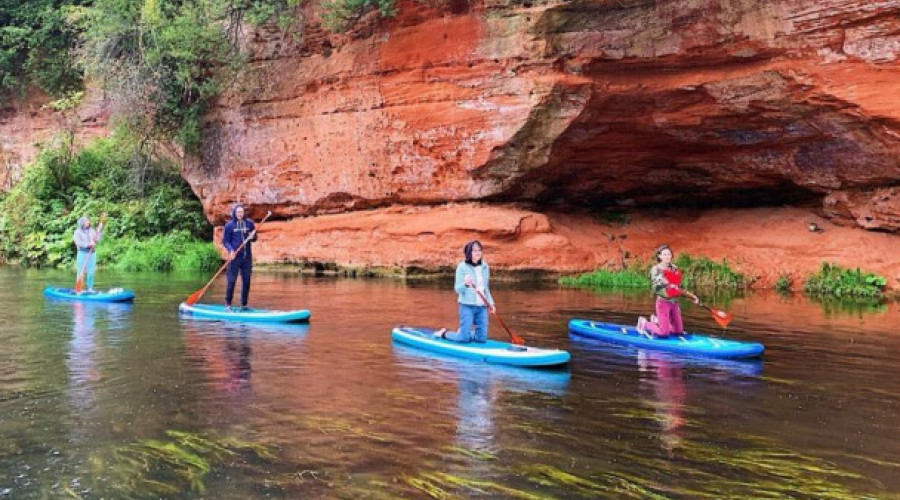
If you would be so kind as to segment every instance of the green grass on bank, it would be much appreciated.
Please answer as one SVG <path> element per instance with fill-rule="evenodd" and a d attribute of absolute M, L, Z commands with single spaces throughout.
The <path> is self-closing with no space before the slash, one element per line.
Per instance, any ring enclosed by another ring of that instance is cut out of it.
<path fill-rule="evenodd" d="M 707 289 L 737 289 L 744 288 L 747 284 L 747 279 L 743 274 L 731 268 L 726 259 L 720 262 L 704 257 L 694 257 L 687 254 L 679 254 L 674 263 L 681 269 L 684 276 L 683 286 L 688 289 L 694 288 Z M 559 283 L 566 286 L 601 289 L 608 288 L 629 288 L 650 287 L 650 281 L 649 274 L 652 264 L 644 263 L 636 263 L 626 268 L 618 270 L 601 269 L 575 276 L 560 277 Z"/>
<path fill-rule="evenodd" d="M 620 270 L 598 269 L 592 272 L 582 274 L 575 276 L 564 276 L 559 279 L 559 283 L 565 286 L 574 287 L 603 289 L 604 288 L 638 288 L 642 287 L 646 288 L 650 286 L 649 271 L 649 266 L 645 269 L 642 265 Z"/>
<path fill-rule="evenodd" d="M 819 271 L 807 277 L 803 284 L 803 292 L 813 296 L 828 296 L 855 299 L 880 299 L 884 297 L 884 291 L 887 281 L 883 276 L 854 269 L 845 268 L 829 263 L 823 263 Z M 718 262 L 705 257 L 694 257 L 683 253 L 676 260 L 676 264 L 684 274 L 684 288 L 737 290 L 746 287 L 749 283 L 744 275 L 730 267 L 727 261 Z M 600 289 L 613 288 L 633 288 L 650 287 L 649 272 L 651 265 L 644 263 L 636 263 L 624 269 L 601 269 L 575 276 L 560 277 L 559 283 L 565 286 Z M 782 292 L 789 292 L 793 281 L 788 275 L 781 275 L 775 285 L 775 289 Z"/>
<path fill-rule="evenodd" d="M 871 273 L 862 272 L 859 268 L 847 269 L 827 262 L 822 264 L 820 270 L 806 279 L 803 286 L 803 291 L 811 295 L 829 295 L 839 297 L 845 297 L 867 299 L 879 299 L 883 297 L 887 282 L 884 277 Z"/>

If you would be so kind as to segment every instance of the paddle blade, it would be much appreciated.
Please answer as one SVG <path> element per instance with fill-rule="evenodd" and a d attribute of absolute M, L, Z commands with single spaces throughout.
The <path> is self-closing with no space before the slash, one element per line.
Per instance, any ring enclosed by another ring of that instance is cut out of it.
<path fill-rule="evenodd" d="M 715 309 L 710 308 L 709 310 L 714 320 L 723 328 L 727 328 L 733 318 L 733 315 L 727 312 Z"/>
<path fill-rule="evenodd" d="M 76 280 L 74 291 L 77 293 L 81 293 L 84 289 L 83 275 L 79 275 Z"/>
<path fill-rule="evenodd" d="M 201 298 L 205 290 L 205 288 L 198 290 L 188 297 L 185 301 L 186 304 L 192 306 Z"/>
<path fill-rule="evenodd" d="M 524 339 L 517 335 L 512 333 L 510 333 L 511 341 L 511 343 L 515 345 L 523 346 L 526 344 L 525 343 Z"/>

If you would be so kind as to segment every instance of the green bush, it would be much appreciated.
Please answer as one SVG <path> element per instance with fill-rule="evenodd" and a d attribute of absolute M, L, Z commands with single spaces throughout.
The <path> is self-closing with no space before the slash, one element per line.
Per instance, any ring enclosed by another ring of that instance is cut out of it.
<path fill-rule="evenodd" d="M 779 276 L 774 286 L 775 290 L 779 292 L 786 292 L 790 291 L 793 284 L 791 277 L 783 274 Z"/>
<path fill-rule="evenodd" d="M 7 260 L 17 260 L 28 266 L 59 266 L 71 263 L 75 254 L 72 238 L 79 217 L 88 214 L 96 225 L 100 214 L 107 213 L 108 219 L 101 249 L 116 241 L 141 241 L 161 235 L 178 234 L 172 237 L 184 246 L 185 237 L 198 242 L 211 234 L 211 227 L 203 215 L 202 207 L 174 166 L 164 161 L 148 161 L 143 168 L 143 181 L 138 181 L 129 166 L 133 152 L 133 140 L 126 134 L 116 134 L 109 138 L 98 139 L 75 154 L 64 146 L 43 151 L 34 163 L 26 168 L 22 180 L 0 202 L 0 254 Z M 164 257 L 155 258 L 154 269 L 177 268 L 177 264 L 160 262 Z M 149 256 L 155 247 L 146 247 Z"/>
<path fill-rule="evenodd" d="M 808 277 L 803 286 L 804 292 L 815 295 L 832 295 L 838 297 L 865 298 L 882 298 L 883 290 L 887 283 L 884 277 L 870 273 L 863 273 L 859 268 L 853 269 L 843 268 L 837 265 L 825 262 L 818 272 Z"/>
<path fill-rule="evenodd" d="M 737 289 L 745 287 L 746 281 L 744 276 L 730 267 L 726 258 L 720 263 L 706 257 L 693 257 L 688 254 L 680 254 L 675 258 L 675 263 L 684 273 L 683 284 L 685 288 L 701 288 L 705 289 L 716 288 Z"/>
<path fill-rule="evenodd" d="M 635 267 L 619 270 L 599 269 L 589 273 L 585 273 L 577 276 L 565 277 L 559 279 L 560 284 L 566 286 L 588 288 L 635 288 L 642 287 L 646 288 L 650 287 L 649 271 L 649 267 L 643 266 L 635 266 Z"/>
<path fill-rule="evenodd" d="M 95 0 L 86 17 L 82 61 L 88 73 L 102 83 L 115 97 L 117 112 L 126 116 L 125 122 L 143 135 L 175 140 L 190 153 L 199 153 L 202 140 L 202 119 L 213 99 L 236 80 L 236 76 L 249 57 L 240 50 L 239 35 L 245 22 L 260 24 L 274 20 L 284 27 L 290 26 L 290 11 L 299 4 L 299 0 L 196 0 L 189 2 L 166 2 L 159 0 Z"/>
<path fill-rule="evenodd" d="M 687 254 L 680 254 L 676 259 L 676 264 L 681 270 L 683 274 L 683 287 L 687 289 L 738 289 L 745 287 L 746 281 L 742 274 L 730 268 L 726 260 L 719 263 L 705 257 L 695 258 Z M 638 263 L 622 270 L 599 269 L 592 272 L 572 277 L 563 277 L 559 279 L 559 283 L 566 286 L 593 288 L 645 287 L 649 288 L 651 284 L 649 276 L 651 265 Z"/>
<path fill-rule="evenodd" d="M 82 71 L 75 62 L 74 52 L 82 28 L 79 14 L 83 9 L 80 5 L 88 2 L 76 0 L 6 0 L 0 3 L 0 98 L 24 94 L 29 85 L 34 85 L 53 95 L 60 95 L 82 88 Z"/>
<path fill-rule="evenodd" d="M 327 28 L 333 31 L 346 31 L 351 27 L 364 15 L 369 12 L 377 9 L 381 17 L 393 17 L 396 13 L 395 0 L 326 0 L 323 4 L 324 12 L 323 17 L 323 25 Z"/>
<path fill-rule="evenodd" d="M 199 241 L 183 231 L 159 235 L 142 240 L 127 237 L 119 239 L 110 239 L 97 246 L 98 259 L 104 266 L 125 271 L 161 271 L 186 270 L 211 270 L 220 266 L 222 262 L 219 252 L 211 242 Z"/>

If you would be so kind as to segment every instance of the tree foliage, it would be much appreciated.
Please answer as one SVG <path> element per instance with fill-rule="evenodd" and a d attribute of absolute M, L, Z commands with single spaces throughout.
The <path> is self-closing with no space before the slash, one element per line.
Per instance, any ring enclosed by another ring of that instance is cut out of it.
<path fill-rule="evenodd" d="M 149 165 L 141 178 L 127 164 L 135 155 L 135 138 L 121 129 L 110 138 L 96 140 L 75 154 L 62 142 L 45 150 L 25 172 L 23 180 L 12 189 L 0 203 L 0 252 L 6 258 L 37 266 L 66 264 L 73 259 L 72 235 L 79 217 L 86 214 L 95 218 L 104 212 L 109 215 L 108 237 L 117 240 L 125 238 L 140 240 L 163 234 L 185 234 L 195 238 L 207 239 L 212 230 L 198 201 L 174 165 L 164 160 L 150 158 L 145 161 Z"/>
<path fill-rule="evenodd" d="M 82 85 L 82 72 L 75 62 L 74 51 L 83 26 L 81 22 L 82 15 L 91 2 L 87 0 L 0 0 L 0 97 L 6 99 L 24 94 L 28 85 L 32 84 L 55 96 L 80 89 Z"/>
<path fill-rule="evenodd" d="M 396 6 L 394 0 L 326 0 L 323 4 L 324 12 L 322 17 L 324 26 L 334 31 L 345 31 L 351 27 L 363 16 L 376 9 L 381 17 L 393 17 L 396 13 Z"/>
<path fill-rule="evenodd" d="M 275 23 L 287 34 L 293 32 L 301 0 L 0 0 L 0 93 L 10 96 L 21 95 L 29 85 L 35 85 L 57 97 L 81 90 L 84 76 L 94 77 L 103 86 L 121 123 L 148 140 L 174 141 L 188 153 L 198 153 L 202 140 L 202 119 L 216 97 L 234 81 L 248 56 L 242 52 L 245 26 Z M 395 0 L 325 0 L 321 17 L 326 27 L 333 30 L 347 30 L 366 14 L 375 10 L 382 16 L 392 16 L 396 13 Z"/>

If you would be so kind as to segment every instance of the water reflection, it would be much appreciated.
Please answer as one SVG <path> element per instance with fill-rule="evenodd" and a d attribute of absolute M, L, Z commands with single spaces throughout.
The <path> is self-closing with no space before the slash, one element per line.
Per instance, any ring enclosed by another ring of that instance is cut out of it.
<path fill-rule="evenodd" d="M 211 382 L 210 386 L 213 390 L 235 397 L 252 391 L 254 343 L 273 341 L 277 342 L 279 338 L 299 339 L 305 336 L 309 330 L 309 325 L 254 325 L 242 323 L 225 323 L 221 322 L 199 323 L 191 321 L 182 321 L 188 356 L 203 368 Z"/>
<path fill-rule="evenodd" d="M 661 442 L 670 458 L 674 457 L 674 450 L 682 442 L 685 419 L 683 415 L 687 392 L 683 377 L 682 367 L 680 363 L 660 353 L 642 350 L 638 352 L 637 360 L 642 382 L 651 386 L 655 395 L 653 407 L 658 416 L 661 427 Z"/>
<path fill-rule="evenodd" d="M 763 362 L 738 362 L 650 353 L 567 335 L 565 324 L 572 317 L 597 317 L 620 323 L 632 320 L 653 298 L 498 283 L 495 293 L 511 326 L 533 345 L 568 349 L 574 355 L 568 371 L 545 371 L 479 364 L 392 345 L 388 335 L 395 323 L 450 324 L 457 316 L 443 284 L 408 286 L 399 281 L 314 279 L 261 273 L 253 282 L 260 302 L 281 309 L 308 305 L 319 317 L 312 325 L 287 328 L 180 320 L 174 311 L 186 292 L 204 285 L 207 276 L 122 275 L 118 281 L 132 283 L 142 299 L 120 317 L 117 306 L 45 302 L 40 292 L 56 271 L 20 271 L 0 267 L 0 280 L 18 285 L 0 288 L 0 340 L 6 348 L 0 367 L 0 495 L 9 486 L 11 498 L 75 498 L 66 488 L 83 498 L 341 498 L 442 496 L 446 498 L 614 498 L 618 496 L 689 498 L 886 498 L 900 491 L 900 448 L 890 432 L 900 425 L 900 373 L 894 361 L 900 354 L 894 325 L 900 314 L 894 302 L 883 315 L 829 316 L 807 298 L 752 294 L 733 299 L 726 308 L 737 317 L 727 336 L 764 342 L 768 348 Z M 115 486 L 135 469 L 114 469 L 124 445 L 133 459 L 145 454 L 202 465 L 202 490 L 177 475 L 184 467 L 138 468 L 142 474 L 177 493 L 121 493 Z M 234 456 L 191 437 L 200 436 L 239 452 L 233 437 L 270 447 L 278 457 Z M 684 318 L 691 329 L 710 330 L 709 313 L 688 305 Z"/>
<path fill-rule="evenodd" d="M 456 439 L 458 444 L 463 447 L 475 450 L 489 452 L 493 450 L 494 428 L 493 409 L 497 394 L 490 374 L 473 369 L 464 369 L 459 373 L 458 386 L 458 418 Z"/>
<path fill-rule="evenodd" d="M 618 374 L 633 370 L 636 366 L 640 383 L 651 389 L 652 398 L 643 400 L 653 411 L 660 428 L 659 436 L 662 447 L 669 458 L 675 458 L 679 447 L 684 441 L 688 420 L 685 416 L 690 392 L 686 379 L 686 371 L 698 381 L 709 380 L 720 386 L 744 389 L 748 386 L 760 385 L 764 365 L 762 360 L 726 360 L 683 355 L 609 344 L 572 334 L 571 339 L 578 352 L 597 355 Z"/>
<path fill-rule="evenodd" d="M 105 346 L 98 327 L 98 322 L 106 324 L 102 331 L 109 336 L 114 336 L 117 331 L 130 329 L 131 303 L 95 303 L 74 301 L 76 302 L 57 303 L 58 306 L 72 309 L 72 334 L 69 344 L 66 362 L 69 378 L 68 399 L 76 414 L 82 417 L 96 405 L 97 394 L 102 388 L 102 372 L 104 364 L 101 358 Z M 107 327 L 114 324 L 114 328 Z"/>
<path fill-rule="evenodd" d="M 655 359 L 665 360 L 680 367 L 688 367 L 707 371 L 709 376 L 720 379 L 728 379 L 734 382 L 740 382 L 742 376 L 751 379 L 762 375 L 764 367 L 764 359 L 753 359 L 739 360 L 712 358 L 641 349 L 631 346 L 612 344 L 570 333 L 570 343 L 582 352 L 591 352 L 599 355 L 613 365 L 633 365 L 629 360 L 637 359 L 640 365 L 641 357 L 651 357 Z"/>
<path fill-rule="evenodd" d="M 527 393 L 539 393 L 556 396 L 564 396 L 570 380 L 569 370 L 543 370 L 479 363 L 415 349 L 394 343 L 393 353 L 396 363 L 413 368 L 413 372 L 425 373 L 430 377 L 456 381 L 457 387 L 456 432 L 455 439 L 456 445 L 472 451 L 492 453 L 496 452 L 498 447 L 496 441 L 497 433 L 496 422 L 499 396 L 504 392 Z"/>

